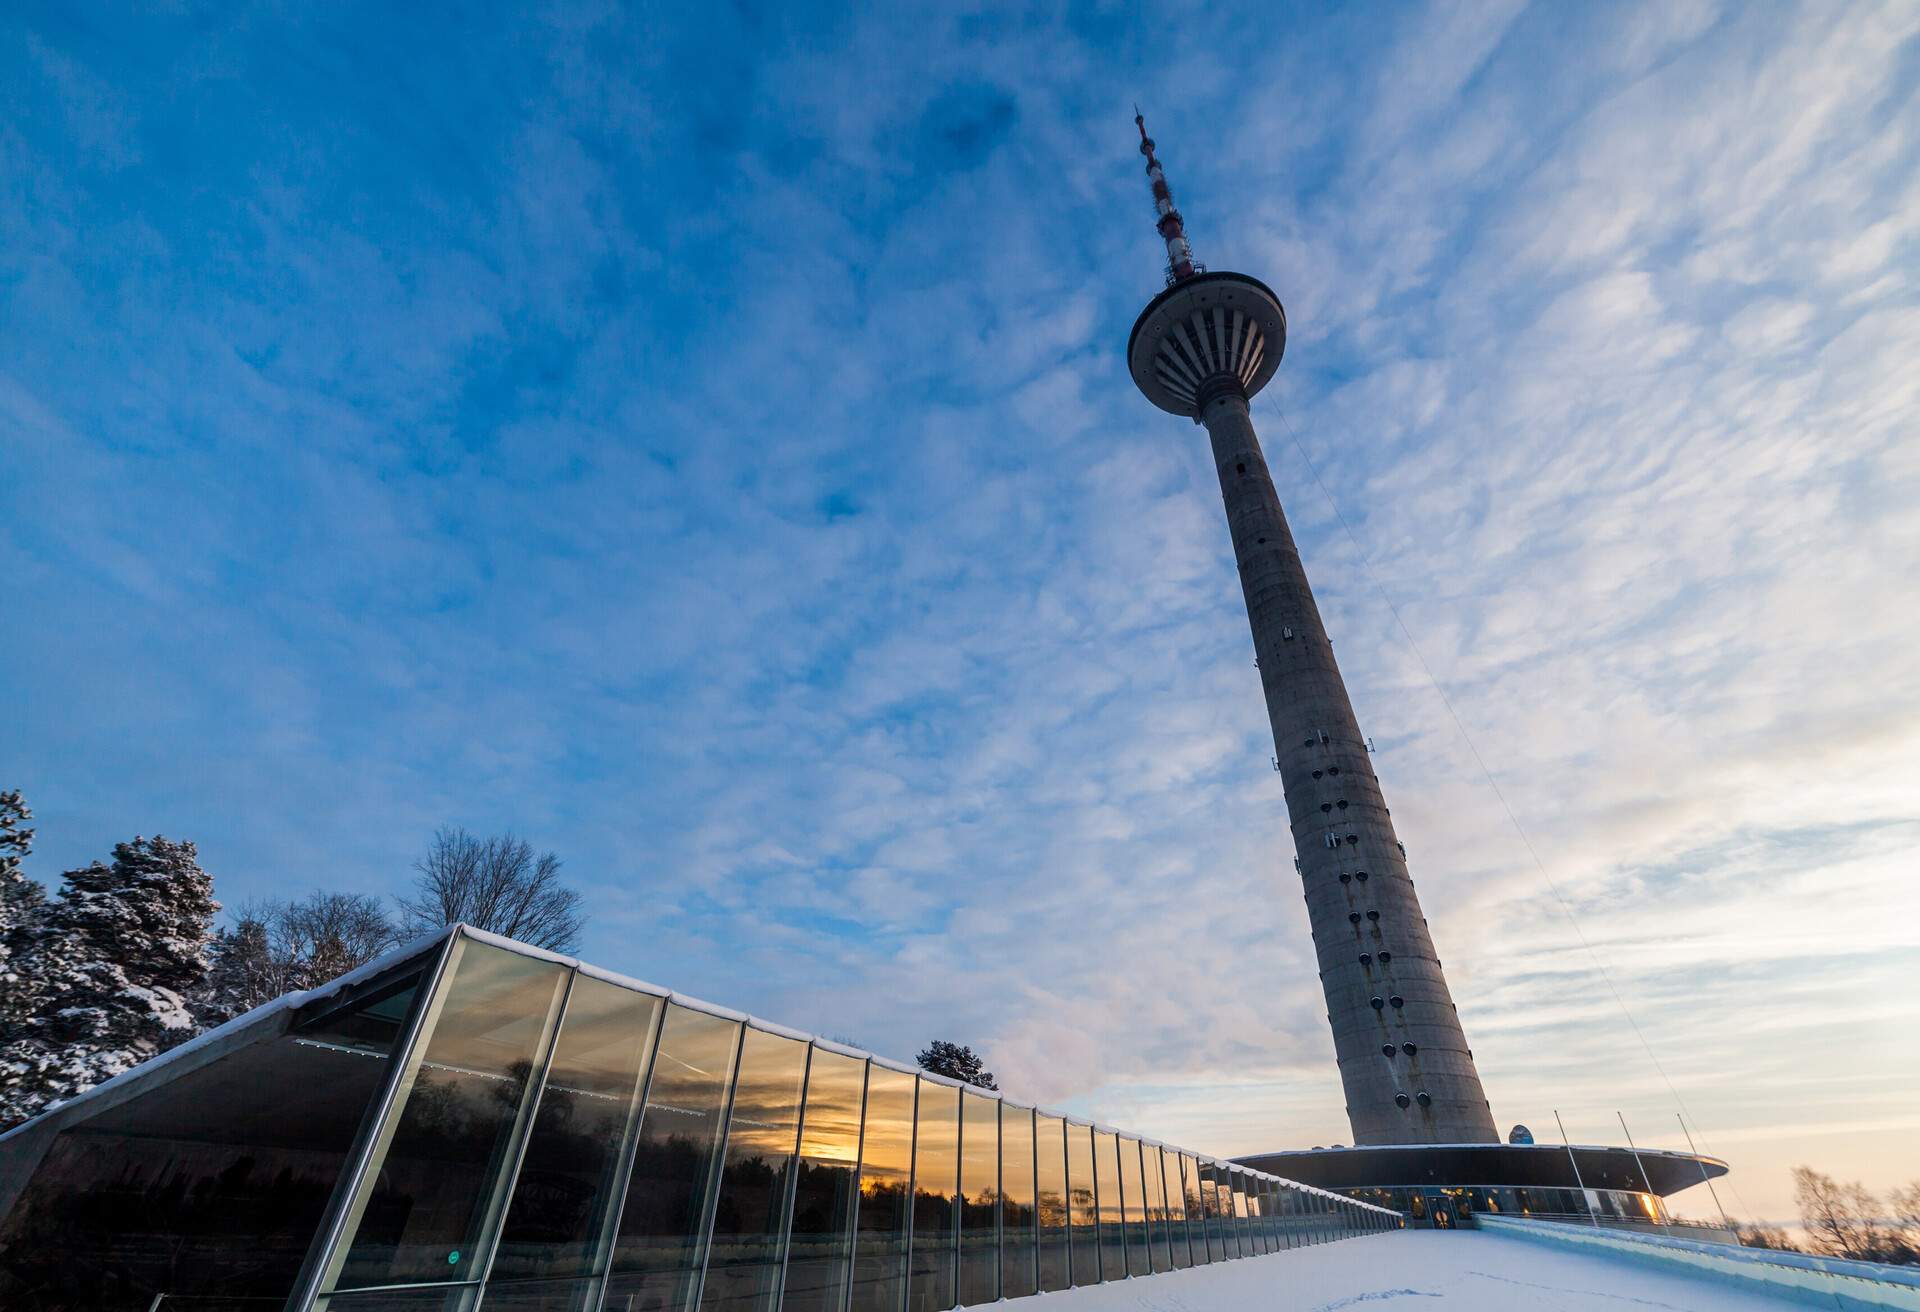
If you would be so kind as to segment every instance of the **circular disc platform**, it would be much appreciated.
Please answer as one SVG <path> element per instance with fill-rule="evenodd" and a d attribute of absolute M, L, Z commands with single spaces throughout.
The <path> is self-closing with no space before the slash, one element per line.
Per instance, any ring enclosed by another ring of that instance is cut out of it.
<path fill-rule="evenodd" d="M 1249 398 L 1259 391 L 1277 370 L 1286 344 L 1286 316 L 1278 297 L 1259 280 L 1232 272 L 1211 272 L 1196 275 L 1171 286 L 1151 301 L 1136 321 L 1128 345 L 1129 368 L 1136 385 L 1158 408 L 1189 418 L 1197 417 L 1203 387 L 1216 381 L 1237 383 Z"/>
<path fill-rule="evenodd" d="M 1660 1198 L 1727 1173 L 1728 1164 L 1716 1158 L 1644 1148 L 1636 1155 L 1630 1148 L 1586 1145 L 1565 1146 L 1544 1144 L 1437 1144 L 1433 1145 L 1385 1145 L 1297 1150 L 1248 1155 L 1235 1159 L 1238 1163 L 1330 1190 L 1404 1186 L 1450 1186 L 1605 1189 L 1638 1192 L 1648 1189 Z"/>

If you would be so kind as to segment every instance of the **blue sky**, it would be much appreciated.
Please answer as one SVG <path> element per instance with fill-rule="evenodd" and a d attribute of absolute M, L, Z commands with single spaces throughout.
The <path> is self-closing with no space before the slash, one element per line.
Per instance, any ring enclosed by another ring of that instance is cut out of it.
<path fill-rule="evenodd" d="M 1912 573 L 1920 553 L 1918 17 L 1910 6 L 1484 4 L 1341 9 L 1260 5 L 1024 12 L 566 6 L 436 14 L 414 7 L 14 7 L 0 22 L 0 566 L 7 581 L 0 776 L 36 806 L 42 879 L 144 831 L 194 838 L 228 903 L 325 887 L 391 893 L 438 824 L 514 830 L 559 853 L 593 905 L 588 958 L 903 1057 L 933 1034 L 982 1046 L 1009 1087 L 1220 1153 L 1347 1138 L 1244 616 L 1202 438 L 1135 395 L 1120 360 L 1128 326 L 1160 276 L 1130 107 L 1143 104 L 1202 261 L 1259 275 L 1288 302 L 1293 340 L 1257 413 L 1502 1125 L 1564 1114 L 1575 1137 L 1678 1143 L 1673 1101 L 1394 622 L 1393 600 L 1712 1148 L 1734 1159 L 1742 1210 L 1787 1215 L 1786 1166 L 1801 1160 L 1884 1187 L 1917 1176 L 1920 682 Z"/>

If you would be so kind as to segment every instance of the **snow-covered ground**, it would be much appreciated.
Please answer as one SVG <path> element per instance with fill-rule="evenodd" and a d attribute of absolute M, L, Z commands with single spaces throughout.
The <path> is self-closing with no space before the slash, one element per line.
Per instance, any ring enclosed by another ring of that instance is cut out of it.
<path fill-rule="evenodd" d="M 1509 1237 L 1467 1232 L 1406 1231 L 1370 1236 L 1192 1270 L 1041 1296 L 1035 1312 L 1335 1312 L 1443 1312 L 1451 1308 L 1481 1312 L 1754 1312 L 1808 1306 L 1683 1273 L 1557 1249 Z"/>

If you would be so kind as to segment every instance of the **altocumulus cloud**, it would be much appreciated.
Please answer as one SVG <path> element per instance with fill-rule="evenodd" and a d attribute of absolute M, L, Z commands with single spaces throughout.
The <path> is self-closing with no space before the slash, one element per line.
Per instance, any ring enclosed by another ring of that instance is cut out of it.
<path fill-rule="evenodd" d="M 1566 1112 L 1576 1137 L 1607 1138 L 1616 1106 L 1660 1143 L 1673 1102 L 1403 638 L 1392 599 L 1682 1097 L 1737 1159 L 1754 1210 L 1784 1210 L 1783 1163 L 1805 1159 L 1884 1184 L 1920 1171 L 1886 1146 L 1913 1126 L 1916 916 L 1920 699 L 1909 574 L 1920 553 L 1914 16 L 1907 7 L 1511 6 L 1332 16 L 1217 5 L 1179 22 L 745 14 L 693 24 L 646 13 L 508 10 L 444 32 L 405 12 L 337 9 L 303 20 L 14 14 L 0 78 L 0 491 L 9 593 L 7 773 L 39 806 L 43 877 L 138 829 L 194 835 L 230 900 L 324 883 L 387 891 L 434 824 L 511 825 L 561 852 L 594 901 L 588 957 L 902 1055 L 935 1032 L 986 1048 L 1006 1085 L 1224 1153 L 1346 1137 L 1241 608 L 1201 437 L 1134 396 L 1118 356 L 1156 262 L 1127 105 L 1145 103 L 1205 260 L 1271 281 L 1293 313 L 1292 358 L 1257 411 L 1502 1123 Z"/>

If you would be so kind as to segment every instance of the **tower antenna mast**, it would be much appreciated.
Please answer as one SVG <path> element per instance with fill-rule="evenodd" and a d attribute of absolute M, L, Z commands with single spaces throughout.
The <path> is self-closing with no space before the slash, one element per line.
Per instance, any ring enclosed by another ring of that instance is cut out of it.
<path fill-rule="evenodd" d="M 1190 278 L 1201 269 L 1193 262 L 1191 250 L 1184 231 L 1183 218 L 1175 206 L 1160 163 L 1155 155 L 1155 142 L 1146 133 L 1143 115 L 1136 104 L 1135 122 L 1140 134 L 1140 153 L 1146 157 L 1146 168 L 1158 216 L 1157 227 L 1166 247 L 1168 259 L 1166 282 L 1171 286 Z"/>

